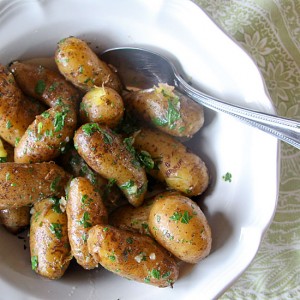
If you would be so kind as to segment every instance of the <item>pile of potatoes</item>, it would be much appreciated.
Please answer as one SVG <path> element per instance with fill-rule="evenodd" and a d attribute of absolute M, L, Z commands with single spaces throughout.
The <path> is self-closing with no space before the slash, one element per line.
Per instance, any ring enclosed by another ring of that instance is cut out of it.
<path fill-rule="evenodd" d="M 122 85 L 117 72 L 98 57 L 84 41 L 70 36 L 58 43 L 55 55 L 56 70 L 28 62 L 14 61 L 8 66 L 0 66 L 0 221 L 10 232 L 17 233 L 30 226 L 30 248 L 32 269 L 45 278 L 58 279 L 63 275 L 73 257 L 84 269 L 94 269 L 100 265 L 114 273 L 127 278 L 161 287 L 172 286 L 179 276 L 179 261 L 196 264 L 210 253 L 211 246 L 211 232 L 206 218 L 196 202 L 189 198 L 204 193 L 209 183 L 209 176 L 205 163 L 182 144 L 179 139 L 189 139 L 203 126 L 203 109 L 164 83 L 146 90 L 128 91 Z"/>

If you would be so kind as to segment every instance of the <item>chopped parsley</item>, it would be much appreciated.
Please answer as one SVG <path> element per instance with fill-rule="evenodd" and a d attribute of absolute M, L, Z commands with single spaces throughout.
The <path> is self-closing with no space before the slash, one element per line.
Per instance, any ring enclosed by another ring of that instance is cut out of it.
<path fill-rule="evenodd" d="M 12 125 L 10 121 L 11 120 L 7 120 L 6 124 L 6 128 L 9 129 L 13 126 Z"/>
<path fill-rule="evenodd" d="M 47 111 L 44 112 L 40 115 L 45 118 L 49 118 L 50 117 L 50 113 Z"/>
<path fill-rule="evenodd" d="M 7 157 L 0 157 L 0 163 L 2 163 L 7 162 Z"/>
<path fill-rule="evenodd" d="M 90 136 L 95 132 L 101 132 L 103 135 L 104 143 L 108 144 L 112 144 L 113 141 L 113 137 L 109 134 L 107 130 L 102 129 L 97 123 L 87 123 L 89 124 L 84 124 L 82 127 L 82 129 L 86 134 Z"/>
<path fill-rule="evenodd" d="M 51 232 L 51 233 L 55 234 L 55 236 L 59 239 L 63 238 L 62 237 L 62 225 L 58 223 L 51 223 L 50 226 L 50 228 L 49 228 Z"/>
<path fill-rule="evenodd" d="M 38 266 L 38 256 L 32 256 L 31 258 L 31 262 L 32 270 L 36 270 Z"/>
<path fill-rule="evenodd" d="M 60 175 L 59 177 L 58 175 L 57 178 L 56 176 L 52 182 L 51 181 L 50 187 L 50 191 L 55 192 L 57 190 L 57 186 L 61 179 Z"/>
<path fill-rule="evenodd" d="M 56 197 L 52 197 L 49 199 L 51 199 L 53 203 L 52 210 L 57 213 L 62 213 L 60 206 L 60 199 Z"/>
<path fill-rule="evenodd" d="M 40 122 L 38 124 L 38 134 L 41 134 L 43 126 L 43 124 L 44 123 Z"/>
<path fill-rule="evenodd" d="M 226 181 L 231 182 L 232 180 L 232 174 L 228 172 L 223 176 L 222 175 L 222 179 L 226 182 Z"/>
<path fill-rule="evenodd" d="M 64 112 L 57 112 L 54 117 L 54 131 L 57 132 L 62 130 L 64 126 L 65 123 L 66 111 L 62 111 Z"/>
<path fill-rule="evenodd" d="M 38 80 L 36 85 L 35 88 L 35 93 L 39 95 L 42 95 L 45 90 L 46 86 L 46 84 L 44 80 Z"/>
<path fill-rule="evenodd" d="M 133 244 L 133 239 L 130 237 L 129 236 L 126 240 L 127 243 L 129 244 Z"/>
<path fill-rule="evenodd" d="M 156 279 L 160 279 L 161 278 L 161 274 L 159 270 L 155 269 L 152 269 L 151 272 L 151 276 Z"/>
<path fill-rule="evenodd" d="M 126 190 L 129 195 L 131 195 L 136 194 L 138 190 L 137 186 L 131 178 L 130 180 L 121 185 L 120 187 L 122 190 Z"/>
<path fill-rule="evenodd" d="M 141 163 L 146 169 L 146 170 L 150 170 L 154 168 L 155 164 L 154 161 L 151 156 L 147 151 L 142 150 L 138 155 L 139 160 Z"/>
<path fill-rule="evenodd" d="M 92 201 L 93 203 L 93 199 L 88 197 L 87 193 L 86 195 L 85 193 L 81 198 L 82 207 L 83 206 L 88 206 Z"/>
<path fill-rule="evenodd" d="M 79 222 L 79 224 L 84 226 L 84 228 L 87 228 L 92 227 L 92 223 L 88 222 L 91 221 L 90 218 L 90 216 L 88 212 L 84 212 L 82 219 Z"/>
<path fill-rule="evenodd" d="M 192 219 L 193 215 L 190 215 L 188 211 L 184 211 L 183 213 L 181 212 L 176 212 L 178 211 L 174 212 L 172 216 L 169 219 L 176 222 L 181 221 L 181 223 L 186 224 L 188 224 L 191 219 Z"/>

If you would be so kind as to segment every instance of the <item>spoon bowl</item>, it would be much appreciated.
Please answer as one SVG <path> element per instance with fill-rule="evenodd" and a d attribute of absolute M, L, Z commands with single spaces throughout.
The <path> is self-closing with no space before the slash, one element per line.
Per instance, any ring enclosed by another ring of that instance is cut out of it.
<path fill-rule="evenodd" d="M 300 149 L 300 122 L 298 121 L 252 110 L 228 103 L 204 93 L 194 88 L 185 81 L 179 73 L 173 62 L 167 58 L 155 52 L 140 48 L 130 47 L 119 47 L 109 49 L 103 52 L 99 57 L 103 60 L 116 68 L 125 88 L 129 90 L 149 88 L 160 83 L 166 83 L 175 87 L 181 92 L 189 97 L 196 102 L 206 107 L 218 112 L 226 113 L 248 124 L 274 136 L 279 139 L 299 149 Z"/>

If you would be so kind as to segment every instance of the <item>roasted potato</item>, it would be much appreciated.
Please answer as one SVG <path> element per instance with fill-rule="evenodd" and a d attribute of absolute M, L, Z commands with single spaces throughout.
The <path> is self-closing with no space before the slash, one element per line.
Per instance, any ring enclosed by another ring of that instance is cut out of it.
<path fill-rule="evenodd" d="M 14 234 L 18 234 L 19 233 L 28 227 L 30 223 L 30 209 L 32 209 L 28 206 L 22 206 L 24 207 L 15 208 L 0 210 L 0 223 L 10 232 Z"/>
<path fill-rule="evenodd" d="M 194 196 L 199 195 L 207 188 L 209 181 L 209 176 L 207 168 L 205 164 L 200 157 L 188 151 L 184 145 L 170 136 L 157 130 L 144 128 L 137 132 L 134 137 L 134 147 L 139 151 L 145 151 L 149 153 L 155 163 L 153 168 L 148 170 L 151 175 L 157 179 L 163 181 L 171 188 L 179 191 L 189 196 Z"/>
<path fill-rule="evenodd" d="M 24 134 L 29 125 L 32 123 L 35 118 L 35 116 L 39 114 L 43 111 L 44 107 L 34 100 L 30 100 L 24 96 L 24 95 L 17 85 L 13 76 L 6 67 L 0 65 L 0 136 L 11 145 L 14 146 L 16 145 Z"/>
<path fill-rule="evenodd" d="M 202 106 L 201 106 L 179 92 L 174 90 L 174 88 L 166 84 L 161 84 L 158 86 L 150 89 L 130 92 L 124 98 L 127 109 L 141 121 L 146 121 L 153 126 L 162 131 L 173 136 L 180 137 L 190 138 L 203 126 L 204 120 L 204 115 Z"/>
<path fill-rule="evenodd" d="M 30 235 L 30 246 L 32 269 L 41 276 L 51 279 L 58 279 L 63 275 L 69 264 L 72 256 L 68 239 L 67 224 L 67 215 L 58 208 L 53 200 L 54 199 L 49 199 L 44 199 L 36 203 L 33 207 L 34 211 L 31 218 Z"/>
<path fill-rule="evenodd" d="M 197 204 L 190 199 L 180 194 L 175 194 L 167 193 L 156 196 L 155 198 L 149 214 L 149 228 L 152 235 L 161 245 L 175 256 L 181 260 L 190 263 L 197 263 L 209 254 L 212 240 L 210 227 L 205 216 Z"/>
<path fill-rule="evenodd" d="M 109 126 L 107 127 L 113 128 L 117 126 L 122 119 L 124 111 L 124 106 L 123 101 L 121 97 L 116 91 L 111 88 L 102 86 L 104 87 L 95 87 L 93 88 L 85 94 L 80 105 L 80 117 L 81 123 L 88 123 L 93 122 Z"/>
<path fill-rule="evenodd" d="M 77 89 L 72 85 L 59 73 L 42 66 L 23 62 L 15 61 L 10 65 L 10 69 L 13 74 L 18 85 L 25 94 L 29 96 L 39 100 L 43 102 L 50 107 L 53 107 L 57 105 L 63 104 L 68 106 L 77 107 L 79 103 L 79 93 Z"/>
<path fill-rule="evenodd" d="M 30 206 L 22 206 L 24 207 L 15 208 L 0 210 L 0 222 L 10 233 L 17 234 L 25 229 L 29 225 L 30 221 Z M 13 162 L 13 152 L 14 150 L 12 146 L 6 142 L 0 140 L 0 162 Z"/>
<path fill-rule="evenodd" d="M 64 188 L 70 177 L 65 171 L 53 162 L 46 162 L 42 163 L 30 164 L 6 163 L 0 163 L 0 210 L 5 209 L 16 208 L 29 205 L 37 201 L 47 197 L 60 196 L 64 193 Z"/>
<path fill-rule="evenodd" d="M 75 149 L 71 147 L 64 154 L 59 157 L 59 163 L 64 169 L 75 177 L 82 177 L 86 178 L 90 181 L 93 186 L 94 190 L 98 192 L 101 196 L 108 213 L 109 213 L 118 207 L 127 203 L 128 203 L 127 199 L 123 195 L 119 188 L 116 185 L 114 180 L 108 180 L 103 177 L 90 168 L 88 164 L 84 160 L 78 153 Z"/>
<path fill-rule="evenodd" d="M 109 224 L 118 228 L 135 232 L 139 232 L 139 233 L 148 235 L 150 234 L 148 221 L 151 208 L 153 204 L 153 200 L 149 198 L 143 205 L 139 207 L 134 207 L 130 204 L 121 206 L 112 212 L 109 216 Z"/>
<path fill-rule="evenodd" d="M 65 78 L 83 91 L 87 91 L 96 85 L 97 86 L 105 86 L 110 87 L 120 93 L 122 90 L 122 85 L 117 75 L 105 62 L 101 61 L 98 57 L 88 45 L 86 42 L 75 37 L 70 37 L 63 39 L 58 43 L 58 47 L 55 54 L 55 60 L 59 70 Z"/>
<path fill-rule="evenodd" d="M 18 144 L 15 148 L 15 157 L 14 155 L 15 162 L 22 163 L 34 163 L 48 161 L 52 160 L 59 156 L 66 145 L 73 137 L 77 122 L 77 115 L 76 110 L 72 107 L 62 104 L 51 108 L 39 115 L 28 128 Z"/>
<path fill-rule="evenodd" d="M 95 261 L 88 251 L 87 244 L 88 232 L 91 227 L 98 224 L 107 224 L 108 218 L 106 209 L 102 201 L 100 194 L 95 191 L 93 186 L 88 179 L 81 177 L 77 177 L 72 180 L 68 188 L 66 211 L 68 219 L 68 234 L 71 247 L 72 253 L 78 263 L 85 269 L 92 269 L 98 266 L 98 262 Z"/>
<path fill-rule="evenodd" d="M 93 256 L 95 261 L 99 262 L 102 266 L 118 275 L 131 279 L 161 287 L 172 286 L 178 277 L 179 271 L 178 267 L 175 261 L 166 250 L 157 244 L 153 239 L 148 236 L 119 229 L 113 227 L 108 225 L 96 225 L 90 229 L 87 243 L 89 251 Z"/>
<path fill-rule="evenodd" d="M 120 137 L 114 133 L 107 127 L 101 126 L 96 123 L 87 123 L 80 127 L 76 132 L 74 139 L 74 144 L 78 152 L 92 169 L 108 180 L 114 180 L 119 188 L 121 189 L 130 203 L 135 206 L 139 206 L 143 203 L 144 196 L 147 190 L 147 179 L 144 170 L 135 159 L 134 155 L 128 150 Z"/>

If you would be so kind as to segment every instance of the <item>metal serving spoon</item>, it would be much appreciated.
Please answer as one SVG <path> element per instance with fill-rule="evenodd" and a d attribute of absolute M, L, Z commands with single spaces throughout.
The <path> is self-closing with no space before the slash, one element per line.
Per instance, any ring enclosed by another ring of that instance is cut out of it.
<path fill-rule="evenodd" d="M 226 113 L 239 119 L 250 125 L 270 134 L 287 143 L 299 149 L 300 149 L 300 122 L 298 121 L 248 109 L 228 103 L 199 91 L 188 84 L 180 75 L 174 64 L 171 61 L 157 53 L 140 48 L 126 47 L 119 47 L 106 50 L 100 55 L 101 59 L 117 68 L 120 77 L 125 87 L 136 88 L 148 88 L 159 83 L 167 83 L 175 87 L 180 91 L 188 96 L 196 102 L 215 111 Z"/>

